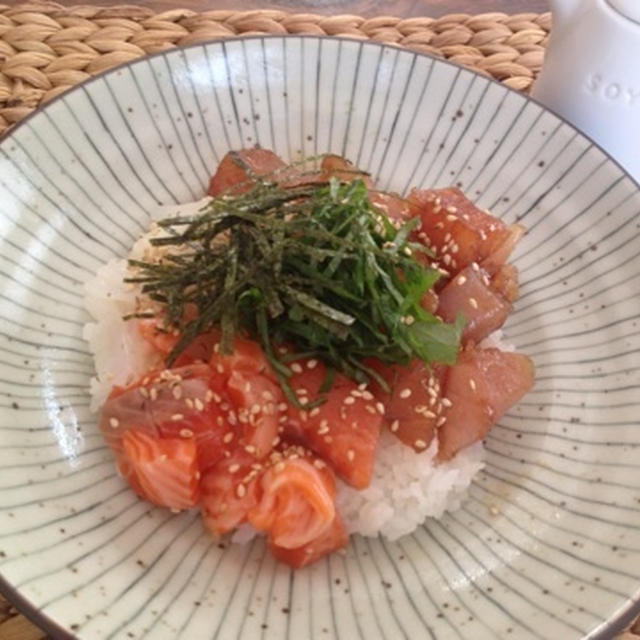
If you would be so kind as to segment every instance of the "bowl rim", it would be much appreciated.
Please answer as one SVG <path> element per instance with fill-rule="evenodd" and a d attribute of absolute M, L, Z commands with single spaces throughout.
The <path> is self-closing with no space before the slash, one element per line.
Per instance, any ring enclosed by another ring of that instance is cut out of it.
<path fill-rule="evenodd" d="M 376 47 L 391 50 L 401 50 L 413 55 L 468 72 L 519 96 L 527 102 L 535 105 L 554 116 L 565 125 L 581 136 L 602 153 L 633 185 L 640 194 L 640 179 L 635 178 L 593 138 L 570 122 L 565 117 L 530 95 L 509 87 L 491 76 L 485 75 L 473 69 L 429 53 L 416 51 L 391 44 L 342 36 L 303 34 L 255 34 L 207 39 L 199 42 L 145 55 L 104 70 L 70 87 L 47 102 L 39 105 L 29 114 L 0 135 L 0 146 L 10 139 L 14 134 L 42 111 L 75 91 L 122 69 L 130 67 L 141 61 L 171 55 L 186 50 L 206 47 L 212 44 L 244 40 L 263 40 L 294 39 L 339 41 Z M 43 612 L 6 579 L 0 570 L 0 594 L 22 614 L 56 640 L 76 640 L 77 636 L 70 630 L 62 626 L 51 617 Z M 614 636 L 624 632 L 634 619 L 640 616 L 640 595 L 630 594 L 629 604 L 618 611 L 609 619 L 603 622 L 589 637 L 593 640 L 610 640 Z"/>

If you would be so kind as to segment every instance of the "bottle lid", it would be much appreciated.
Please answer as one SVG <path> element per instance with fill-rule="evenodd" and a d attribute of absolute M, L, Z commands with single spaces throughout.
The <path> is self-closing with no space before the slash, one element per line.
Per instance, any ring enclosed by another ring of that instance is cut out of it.
<path fill-rule="evenodd" d="M 640 24 L 640 2 L 637 0 L 608 0 L 608 4 L 619 13 L 631 20 Z"/>

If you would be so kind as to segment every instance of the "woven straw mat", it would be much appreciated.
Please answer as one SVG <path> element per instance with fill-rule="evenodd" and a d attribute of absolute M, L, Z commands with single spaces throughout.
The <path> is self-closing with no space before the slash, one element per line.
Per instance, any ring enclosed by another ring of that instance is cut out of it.
<path fill-rule="evenodd" d="M 517 14 L 490 13 L 480 15 L 452 14 L 438 19 L 383 16 L 367 19 L 353 15 L 326 16 L 266 10 L 236 12 L 216 10 L 199 13 L 184 8 L 157 13 L 150 9 L 132 6 L 101 7 L 88 5 L 68 7 L 46 2 L 12 6 L 0 5 L 0 134 L 27 115 L 36 107 L 94 74 L 147 54 L 207 40 L 249 34 L 310 34 L 353 37 L 392 44 L 441 56 L 496 78 L 512 88 L 527 92 L 541 66 L 550 27 L 550 14 Z"/>

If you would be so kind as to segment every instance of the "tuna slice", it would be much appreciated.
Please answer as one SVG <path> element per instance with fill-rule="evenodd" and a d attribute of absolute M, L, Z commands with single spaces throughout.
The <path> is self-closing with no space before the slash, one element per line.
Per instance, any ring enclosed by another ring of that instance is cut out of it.
<path fill-rule="evenodd" d="M 506 352 L 491 348 L 492 349 L 468 349 L 460 353 L 457 364 L 450 368 L 445 385 L 445 396 L 452 405 L 445 412 L 446 420 L 438 432 L 439 444 L 439 458 L 450 459 L 461 449 L 485 437 L 490 428 L 508 409 L 514 405 L 532 388 L 534 380 L 534 368 L 530 359 L 522 354 Z"/>

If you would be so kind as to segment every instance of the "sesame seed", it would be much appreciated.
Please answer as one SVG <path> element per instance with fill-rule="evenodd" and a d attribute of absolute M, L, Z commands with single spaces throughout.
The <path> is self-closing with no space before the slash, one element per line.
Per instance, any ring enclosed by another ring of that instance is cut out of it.
<path fill-rule="evenodd" d="M 240 466 L 238 463 L 234 463 L 230 465 L 228 469 L 229 473 L 233 474 L 237 472 L 240 468 Z"/>
<path fill-rule="evenodd" d="M 398 431 L 399 427 L 399 420 L 395 420 L 391 423 L 390 428 L 390 430 L 395 433 L 396 432 Z"/>
<path fill-rule="evenodd" d="M 415 318 L 411 315 L 409 315 L 404 317 L 404 324 L 406 324 L 408 326 L 412 325 L 415 321 Z"/>
<path fill-rule="evenodd" d="M 304 405 L 308 404 L 309 400 L 307 397 L 301 396 L 299 399 L 300 404 Z"/>
<path fill-rule="evenodd" d="M 272 441 L 272 447 L 277 447 L 281 440 L 280 437 L 276 436 Z"/>
<path fill-rule="evenodd" d="M 451 240 L 452 236 L 451 237 L 451 233 L 446 233 L 444 237 L 444 242 L 447 243 Z"/>
<path fill-rule="evenodd" d="M 447 206 L 446 211 L 452 214 L 458 213 L 456 212 L 458 211 L 457 207 L 450 205 L 451 206 Z"/>
<path fill-rule="evenodd" d="M 474 379 L 469 379 L 469 384 L 470 388 L 474 391 L 476 390 L 476 383 Z"/>
<path fill-rule="evenodd" d="M 409 398 L 412 394 L 412 393 L 411 389 L 407 388 L 405 388 L 400 391 L 399 396 L 401 399 L 405 399 Z"/>
<path fill-rule="evenodd" d="M 376 410 L 374 406 L 369 404 L 365 406 L 365 410 L 370 414 L 374 415 L 376 414 Z"/>
<path fill-rule="evenodd" d="M 274 399 L 273 395 L 270 391 L 266 390 L 262 392 L 262 398 L 268 401 L 273 401 Z"/>
<path fill-rule="evenodd" d="M 452 402 L 447 398 L 442 398 L 441 402 L 444 407 L 450 407 L 452 406 Z"/>
<path fill-rule="evenodd" d="M 477 309 L 478 309 L 478 304 L 475 298 L 471 297 L 470 297 L 468 301 L 472 308 Z"/>
<path fill-rule="evenodd" d="M 278 473 L 282 472 L 285 468 L 285 463 L 281 461 L 278 461 L 274 466 L 274 470 L 277 474 Z"/>
<path fill-rule="evenodd" d="M 446 266 L 450 264 L 452 260 L 450 255 L 449 254 L 445 254 L 442 259 Z"/>
<path fill-rule="evenodd" d="M 193 409 L 194 407 L 194 401 L 190 398 L 185 398 L 185 403 L 189 409 Z"/>
<path fill-rule="evenodd" d="M 308 390 L 305 388 L 300 388 L 295 390 L 296 395 L 303 396 L 301 395 L 306 395 L 308 394 Z"/>
<path fill-rule="evenodd" d="M 300 413 L 300 418 L 302 422 L 304 422 L 308 421 L 308 412 L 305 410 L 301 410 Z"/>
<path fill-rule="evenodd" d="M 196 471 L 194 475 L 196 480 L 199 480 L 201 478 L 201 474 L 200 471 Z"/>
<path fill-rule="evenodd" d="M 309 369 L 313 369 L 317 366 L 318 362 L 316 359 L 312 359 L 307 362 L 307 368 Z"/>
<path fill-rule="evenodd" d="M 363 397 L 363 392 L 357 389 L 355 389 L 351 391 L 350 394 L 351 395 L 356 398 L 360 398 Z"/>
<path fill-rule="evenodd" d="M 373 394 L 372 393 L 368 391 L 364 391 L 362 394 L 363 399 L 369 401 L 373 400 L 374 398 Z"/>
<path fill-rule="evenodd" d="M 174 421 L 179 421 L 184 419 L 184 415 L 179 413 L 178 413 L 171 415 L 171 420 Z"/>
<path fill-rule="evenodd" d="M 256 448 L 252 445 L 248 445 L 244 447 L 244 448 L 247 453 L 253 454 L 256 452 Z"/>
<path fill-rule="evenodd" d="M 246 393 L 252 392 L 251 391 L 252 387 L 250 382 L 248 381 L 246 381 L 244 389 Z"/>
<path fill-rule="evenodd" d="M 343 403 L 347 405 L 353 405 L 355 402 L 355 398 L 352 397 L 352 396 L 348 396 L 344 398 Z"/>
<path fill-rule="evenodd" d="M 278 405 L 277 407 L 279 411 L 286 411 L 288 407 L 289 406 L 285 403 L 283 402 L 279 404 Z"/>
<path fill-rule="evenodd" d="M 224 366 L 223 368 L 222 364 L 218 363 L 216 366 L 216 371 L 220 374 L 224 373 Z"/>
<path fill-rule="evenodd" d="M 213 392 L 211 392 L 211 396 L 216 403 L 220 403 L 222 399 L 221 398 L 217 393 Z"/>
<path fill-rule="evenodd" d="M 243 498 L 246 494 L 246 489 L 245 485 L 241 484 L 239 484 L 236 489 L 236 493 L 239 498 Z"/>
<path fill-rule="evenodd" d="M 348 460 L 352 462 L 355 458 L 355 452 L 351 449 L 347 451 L 347 456 Z"/>
<path fill-rule="evenodd" d="M 418 439 L 416 441 L 415 439 L 414 445 L 416 448 L 423 449 L 427 447 L 427 443 L 424 440 Z"/>
<path fill-rule="evenodd" d="M 174 386 L 172 390 L 172 394 L 175 399 L 177 400 L 181 399 L 182 395 L 182 387 L 180 386 Z"/>
<path fill-rule="evenodd" d="M 436 428 L 443 426 L 446 421 L 446 417 L 445 416 L 441 416 L 436 422 Z"/>
<path fill-rule="evenodd" d="M 427 392 L 431 397 L 437 397 L 437 395 L 438 395 L 436 390 L 435 387 L 428 387 Z"/>
<path fill-rule="evenodd" d="M 467 279 L 464 275 L 461 275 L 457 280 L 457 284 L 460 285 L 466 284 L 465 283 Z"/>
<path fill-rule="evenodd" d="M 298 363 L 293 363 L 290 368 L 295 373 L 302 373 L 302 366 Z"/>
<path fill-rule="evenodd" d="M 452 222 L 457 220 L 457 216 L 453 215 L 447 215 L 446 218 L 446 220 Z"/>
<path fill-rule="evenodd" d="M 194 403 L 196 410 L 201 411 L 204 409 L 204 404 L 200 398 L 196 398 L 194 401 Z"/>
<path fill-rule="evenodd" d="M 367 383 L 365 382 L 366 383 L 361 383 L 358 385 L 358 389 L 362 391 L 364 391 L 367 387 Z"/>
<path fill-rule="evenodd" d="M 321 469 L 325 468 L 326 467 L 326 463 L 320 459 L 316 459 L 313 463 L 316 468 Z"/>
<path fill-rule="evenodd" d="M 117 428 L 119 425 L 119 421 L 117 418 L 113 417 L 111 419 L 110 417 L 109 423 L 112 428 Z"/>
<path fill-rule="evenodd" d="M 158 392 L 156 388 L 152 387 L 150 390 L 150 396 L 151 400 L 156 400 L 158 395 Z"/>
<path fill-rule="evenodd" d="M 382 415 L 384 415 L 385 411 L 385 408 L 383 403 L 381 402 L 377 402 L 375 406 L 376 406 L 376 410 Z"/>
<path fill-rule="evenodd" d="M 188 429 L 184 428 L 186 429 L 181 429 L 179 433 L 181 437 L 185 438 L 189 438 L 193 437 L 194 433 L 192 430 Z"/>
<path fill-rule="evenodd" d="M 233 426 L 235 426 L 238 422 L 236 414 L 234 411 L 230 410 L 227 415 L 227 419 L 229 423 Z"/>
<path fill-rule="evenodd" d="M 319 415 L 320 411 L 321 410 L 317 407 L 315 407 L 309 412 L 309 416 L 312 417 Z"/>
<path fill-rule="evenodd" d="M 474 262 L 472 262 L 471 265 L 472 269 L 477 272 L 478 271 L 480 270 L 478 263 Z"/>
<path fill-rule="evenodd" d="M 254 404 L 251 406 L 250 413 L 254 415 L 255 415 L 261 412 L 261 406 L 258 404 Z"/>
<path fill-rule="evenodd" d="M 139 388 L 139 392 L 144 398 L 148 398 L 149 396 L 148 389 L 147 391 L 146 387 L 141 387 Z"/>
<path fill-rule="evenodd" d="M 171 513 L 175 514 L 179 514 L 181 511 L 181 510 L 176 508 L 172 508 L 170 509 Z"/>
<path fill-rule="evenodd" d="M 234 433 L 232 432 L 227 432 L 223 437 L 223 443 L 227 444 L 231 442 L 232 441 L 234 437 Z"/>

